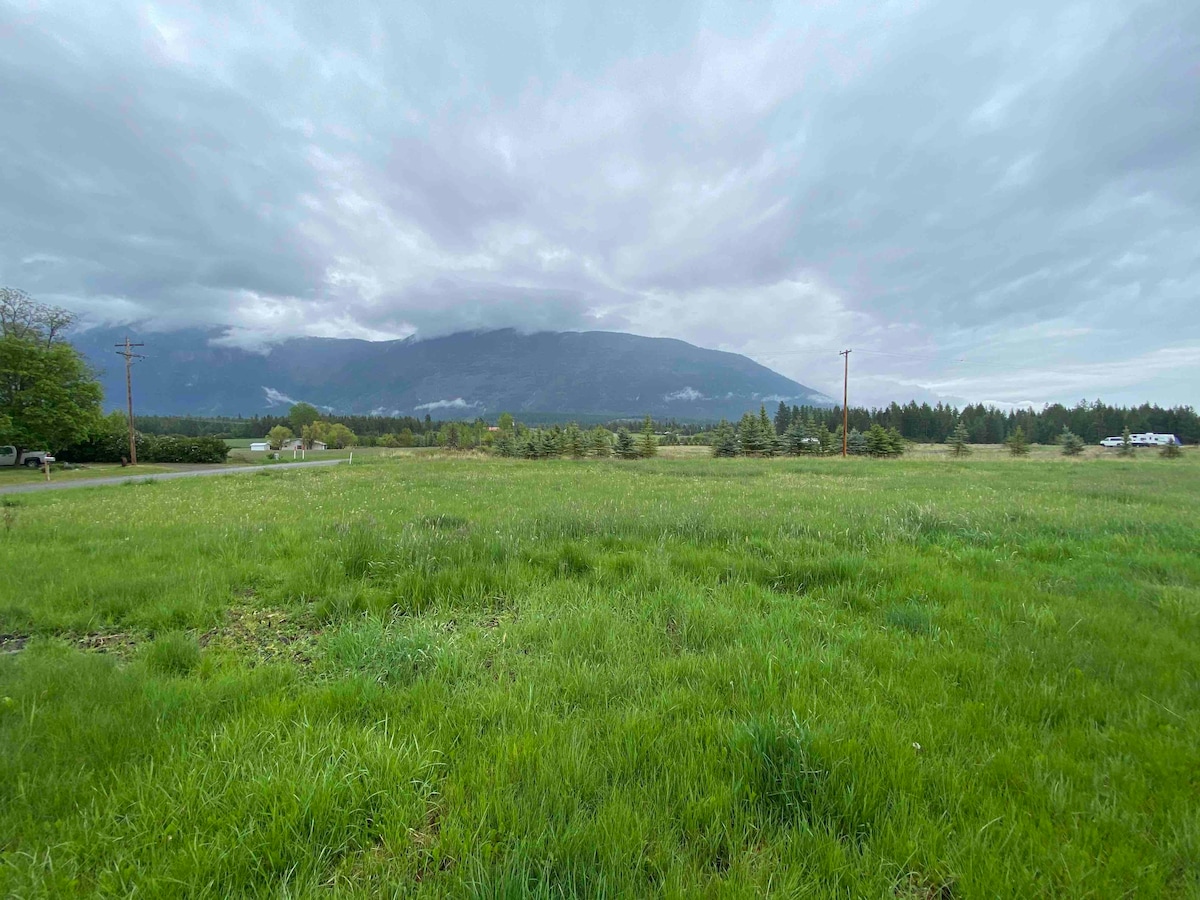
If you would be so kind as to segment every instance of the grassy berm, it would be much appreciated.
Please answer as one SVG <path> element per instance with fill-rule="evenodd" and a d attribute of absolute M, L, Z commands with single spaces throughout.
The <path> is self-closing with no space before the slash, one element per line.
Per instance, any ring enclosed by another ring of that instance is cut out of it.
<path fill-rule="evenodd" d="M 533 462 L 407 457 L 346 467 L 24 495 L 0 503 L 0 893 L 11 897 L 120 896 L 168 897 L 579 896 L 978 898 L 983 897 L 1198 897 L 1200 883 L 1200 460 L 1025 460 Z"/>

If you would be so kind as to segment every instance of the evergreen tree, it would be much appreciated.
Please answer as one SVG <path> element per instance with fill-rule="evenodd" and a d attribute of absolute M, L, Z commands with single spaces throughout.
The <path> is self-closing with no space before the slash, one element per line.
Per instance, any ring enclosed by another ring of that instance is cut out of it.
<path fill-rule="evenodd" d="M 495 451 L 499 456 L 508 458 L 517 455 L 516 443 L 513 434 L 511 430 L 501 430 L 497 435 L 493 445 Z"/>
<path fill-rule="evenodd" d="M 598 458 L 606 458 L 612 455 L 611 436 L 609 431 L 601 426 L 598 426 L 592 430 L 590 438 L 590 451 L 592 455 Z"/>
<path fill-rule="evenodd" d="M 582 458 L 586 455 L 587 449 L 587 443 L 583 434 L 576 423 L 570 423 L 564 433 L 563 440 L 563 444 L 565 453 L 576 459 Z"/>
<path fill-rule="evenodd" d="M 737 429 L 740 448 L 742 453 L 749 455 L 762 455 L 766 448 L 766 436 L 762 431 L 759 418 L 750 413 L 745 413 L 742 418 Z"/>
<path fill-rule="evenodd" d="M 1068 426 L 1064 424 L 1058 439 L 1063 455 L 1072 456 L 1077 456 L 1083 452 L 1085 445 L 1083 439 L 1071 431 Z"/>
<path fill-rule="evenodd" d="M 835 436 L 828 428 L 826 424 L 823 422 L 816 426 L 815 436 L 817 439 L 817 443 L 815 451 L 821 454 L 830 454 L 835 452 Z M 838 445 L 836 449 L 840 449 L 840 439 Z"/>
<path fill-rule="evenodd" d="M 950 448 L 951 454 L 956 457 L 968 455 L 972 452 L 968 444 L 969 438 L 969 433 L 965 423 L 960 420 L 955 427 L 953 431 L 945 441 Z"/>
<path fill-rule="evenodd" d="M 798 456 L 809 451 L 809 446 L 805 428 L 800 423 L 796 423 L 789 426 L 784 436 L 784 449 L 787 454 L 793 456 Z"/>
<path fill-rule="evenodd" d="M 1169 459 L 1174 459 L 1178 458 L 1182 455 L 1180 447 L 1178 444 L 1173 441 L 1172 442 L 1164 445 L 1163 446 L 1160 451 L 1160 455 L 1164 458 Z"/>
<path fill-rule="evenodd" d="M 763 447 L 762 454 L 769 456 L 775 452 L 776 446 L 775 439 L 777 435 L 775 428 L 772 421 L 768 416 L 765 409 L 765 405 L 760 405 L 759 422 L 759 431 L 762 438 Z"/>
<path fill-rule="evenodd" d="M 1010 453 L 1014 456 L 1023 456 L 1028 454 L 1030 449 L 1024 430 L 1019 424 L 1010 434 L 1004 442 Z"/>
<path fill-rule="evenodd" d="M 712 448 L 712 456 L 717 457 L 736 457 L 739 453 L 739 448 L 737 436 L 733 427 L 723 418 L 714 433 Z"/>
<path fill-rule="evenodd" d="M 868 453 L 868 448 L 866 436 L 861 433 L 857 428 L 852 428 L 847 439 L 847 449 L 849 454 L 858 455 L 862 455 Z"/>
<path fill-rule="evenodd" d="M 639 449 L 640 455 L 644 458 L 650 458 L 656 456 L 658 451 L 658 444 L 651 416 L 647 415 L 645 418 L 639 442 Z"/>
<path fill-rule="evenodd" d="M 776 435 L 783 436 L 792 424 L 791 412 L 787 404 L 780 400 L 774 419 L 774 431 Z"/>
<path fill-rule="evenodd" d="M 639 450 L 636 446 L 633 438 L 627 429 L 623 427 L 618 430 L 615 446 L 615 453 L 618 458 L 623 459 L 637 459 L 640 455 Z"/>
<path fill-rule="evenodd" d="M 1118 455 L 1125 457 L 1133 457 L 1135 454 L 1135 449 L 1132 442 L 1130 430 L 1127 424 L 1122 431 L 1122 443 L 1118 451 Z"/>

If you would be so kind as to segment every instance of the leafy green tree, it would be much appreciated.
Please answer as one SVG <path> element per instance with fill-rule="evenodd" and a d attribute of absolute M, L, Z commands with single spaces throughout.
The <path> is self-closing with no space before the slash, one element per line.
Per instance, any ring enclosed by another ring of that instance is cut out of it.
<path fill-rule="evenodd" d="M 635 443 L 633 438 L 627 429 L 623 427 L 618 430 L 615 446 L 615 453 L 618 458 L 623 459 L 634 459 L 639 458 L 640 452 Z"/>
<path fill-rule="evenodd" d="M 506 431 L 510 432 L 514 432 L 514 418 L 509 412 L 502 412 L 498 418 L 497 423 L 498 428 L 502 432 Z"/>
<path fill-rule="evenodd" d="M 69 445 L 82 442 L 100 424 L 102 391 L 92 371 L 78 351 L 63 338 L 63 333 L 74 321 L 66 311 L 36 303 L 21 291 L 0 288 L 0 442 L 16 446 L 18 452 L 28 448 L 57 451 Z"/>
<path fill-rule="evenodd" d="M 1124 457 L 1133 457 L 1135 454 L 1135 449 L 1133 444 L 1129 427 L 1126 425 L 1123 430 L 1122 435 L 1122 442 L 1117 455 Z"/>
<path fill-rule="evenodd" d="M 969 432 L 965 423 L 960 420 L 945 441 L 950 448 L 951 454 L 956 457 L 962 457 L 971 453 L 971 449 L 969 445 Z"/>
<path fill-rule="evenodd" d="M 293 437 L 293 433 L 291 429 L 282 425 L 276 425 L 266 434 L 266 439 L 269 445 L 272 450 L 279 450 L 285 442 L 289 440 Z"/>
<path fill-rule="evenodd" d="M 306 427 L 301 438 L 310 449 L 313 442 L 318 441 L 333 449 L 341 449 L 357 445 L 357 437 L 344 423 L 333 423 L 319 420 Z"/>
<path fill-rule="evenodd" d="M 656 456 L 658 452 L 658 443 L 651 417 L 648 414 L 645 418 L 639 441 L 639 452 L 642 458 L 650 458 Z"/>
<path fill-rule="evenodd" d="M 1023 456 L 1028 454 L 1030 450 L 1029 443 L 1027 439 L 1023 428 L 1018 425 L 1003 442 L 1012 456 Z"/>
<path fill-rule="evenodd" d="M 305 402 L 293 404 L 288 413 L 288 419 L 294 434 L 302 434 L 304 427 L 312 425 L 320 419 L 320 412 L 312 405 Z"/>
<path fill-rule="evenodd" d="M 1063 455 L 1072 456 L 1076 456 L 1082 453 L 1085 447 L 1084 440 L 1071 431 L 1068 426 L 1064 425 L 1058 439 Z"/>
<path fill-rule="evenodd" d="M 712 448 L 712 455 L 719 458 L 724 457 L 734 457 L 738 455 L 740 450 L 737 436 L 733 426 L 722 418 L 714 433 Z"/>

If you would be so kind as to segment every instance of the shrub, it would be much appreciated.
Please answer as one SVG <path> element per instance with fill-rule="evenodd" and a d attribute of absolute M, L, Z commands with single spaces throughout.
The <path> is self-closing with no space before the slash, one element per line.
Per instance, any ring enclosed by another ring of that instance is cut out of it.
<path fill-rule="evenodd" d="M 1179 458 L 1181 455 L 1181 449 L 1177 443 L 1172 442 L 1163 446 L 1159 454 L 1164 458 L 1171 459 Z"/>

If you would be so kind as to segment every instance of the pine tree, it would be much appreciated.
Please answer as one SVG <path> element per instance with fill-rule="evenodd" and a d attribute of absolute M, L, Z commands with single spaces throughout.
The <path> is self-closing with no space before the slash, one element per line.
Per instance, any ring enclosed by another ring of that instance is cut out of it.
<path fill-rule="evenodd" d="M 776 431 L 771 419 L 768 416 L 765 409 L 765 405 L 760 405 L 759 422 L 759 429 L 762 439 L 763 446 L 762 453 L 768 456 L 772 455 L 775 451 L 775 443 Z"/>
<path fill-rule="evenodd" d="M 743 454 L 752 455 L 761 455 L 765 448 L 765 437 L 762 433 L 760 426 L 759 419 L 751 413 L 745 413 L 742 418 L 737 429 L 740 448 Z"/>
<path fill-rule="evenodd" d="M 723 418 L 714 432 L 712 447 L 712 455 L 719 458 L 724 457 L 736 457 L 739 453 L 739 447 L 736 433 L 733 427 Z"/>
<path fill-rule="evenodd" d="M 776 435 L 783 436 L 792 424 L 791 412 L 786 403 L 780 400 L 774 419 L 774 431 Z"/>
<path fill-rule="evenodd" d="M 1164 458 L 1169 459 L 1178 459 L 1182 454 L 1179 444 L 1172 439 L 1170 443 L 1163 445 L 1160 451 L 1160 455 Z"/>
<path fill-rule="evenodd" d="M 512 457 L 516 455 L 516 446 L 512 432 L 509 430 L 502 430 L 498 434 L 493 445 L 495 452 L 502 457 Z"/>
<path fill-rule="evenodd" d="M 627 429 L 623 427 L 618 430 L 615 447 L 615 453 L 618 458 L 623 459 L 635 459 L 639 457 L 640 453 L 631 435 Z"/>
<path fill-rule="evenodd" d="M 835 448 L 835 435 L 828 428 L 828 426 L 823 422 L 816 427 L 815 434 L 817 441 L 815 452 L 822 454 L 830 454 L 841 447 Z"/>
<path fill-rule="evenodd" d="M 563 444 L 565 453 L 576 459 L 582 458 L 586 455 L 587 447 L 584 435 L 579 428 L 577 424 L 572 422 L 568 425 L 563 437 Z"/>
<path fill-rule="evenodd" d="M 808 451 L 807 439 L 805 429 L 801 424 L 797 423 L 789 426 L 784 436 L 785 448 L 785 452 L 789 455 L 794 456 L 798 456 Z"/>
<path fill-rule="evenodd" d="M 867 454 L 876 457 L 884 457 L 892 455 L 892 442 L 891 437 L 888 433 L 878 422 L 870 427 L 865 437 Z"/>
<path fill-rule="evenodd" d="M 849 454 L 860 455 L 867 453 L 868 449 L 866 437 L 856 428 L 852 428 L 847 439 L 847 450 Z"/>
<path fill-rule="evenodd" d="M 1122 438 L 1122 443 L 1118 451 L 1118 455 L 1125 457 L 1133 457 L 1135 454 L 1135 449 L 1132 442 L 1130 430 L 1127 424 L 1123 429 Z"/>
<path fill-rule="evenodd" d="M 1004 442 L 1010 453 L 1014 456 L 1023 456 L 1028 454 L 1030 449 L 1029 444 L 1022 427 L 1018 425 L 1010 434 Z"/>
<path fill-rule="evenodd" d="M 1083 452 L 1085 445 L 1083 439 L 1069 430 L 1068 426 L 1064 425 L 1058 439 L 1063 455 L 1072 456 L 1077 456 Z"/>
<path fill-rule="evenodd" d="M 592 455 L 598 458 L 606 458 L 612 455 L 611 436 L 609 431 L 601 426 L 597 426 L 591 433 L 590 440 L 590 451 Z"/>
<path fill-rule="evenodd" d="M 645 418 L 639 442 L 639 453 L 644 458 L 650 458 L 656 456 L 658 451 L 658 445 L 651 416 L 647 415 Z"/>
<path fill-rule="evenodd" d="M 969 443 L 969 432 L 964 422 L 960 420 L 946 441 L 950 448 L 951 454 L 956 457 L 968 455 L 972 452 Z"/>

